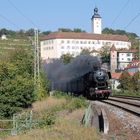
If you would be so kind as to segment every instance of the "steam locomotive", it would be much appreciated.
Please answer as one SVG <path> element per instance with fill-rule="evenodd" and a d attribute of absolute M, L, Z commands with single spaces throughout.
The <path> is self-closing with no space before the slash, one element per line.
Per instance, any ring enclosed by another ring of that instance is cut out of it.
<path fill-rule="evenodd" d="M 99 98 L 107 99 L 111 93 L 111 87 L 109 81 L 110 78 L 111 80 L 111 73 L 105 70 L 100 68 L 101 69 L 91 70 L 85 74 L 77 78 L 70 80 L 65 81 L 61 80 L 61 82 L 57 83 L 58 82 L 53 82 L 53 89 L 58 90 L 65 92 L 74 93 L 72 94 L 78 95 L 82 95 L 88 98 L 89 99 L 101 99 Z"/>

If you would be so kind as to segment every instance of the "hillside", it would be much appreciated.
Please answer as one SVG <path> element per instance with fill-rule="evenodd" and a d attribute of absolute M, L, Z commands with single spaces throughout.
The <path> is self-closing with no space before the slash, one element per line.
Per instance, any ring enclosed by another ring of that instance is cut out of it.
<path fill-rule="evenodd" d="M 5 59 L 7 56 L 8 58 L 8 56 L 12 50 L 20 48 L 32 49 L 32 43 L 29 39 L 25 38 L 13 39 L 15 38 L 7 38 L 7 40 L 1 40 L 0 38 L 0 59 Z"/>

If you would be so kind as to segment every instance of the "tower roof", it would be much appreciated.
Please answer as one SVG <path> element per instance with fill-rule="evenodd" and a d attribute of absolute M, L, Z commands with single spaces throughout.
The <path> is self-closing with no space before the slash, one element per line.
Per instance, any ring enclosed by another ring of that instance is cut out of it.
<path fill-rule="evenodd" d="M 98 13 L 98 8 L 96 6 L 94 9 L 94 14 L 91 19 L 96 18 L 101 18 L 101 17 Z"/>
<path fill-rule="evenodd" d="M 116 51 L 116 46 L 115 48 L 114 43 L 110 49 L 110 51 Z"/>

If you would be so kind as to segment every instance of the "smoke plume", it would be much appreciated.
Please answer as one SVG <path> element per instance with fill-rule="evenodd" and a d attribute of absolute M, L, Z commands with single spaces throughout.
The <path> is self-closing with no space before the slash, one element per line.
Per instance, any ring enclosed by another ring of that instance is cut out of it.
<path fill-rule="evenodd" d="M 94 71 L 100 67 L 100 62 L 98 57 L 94 57 L 89 55 L 82 55 L 78 56 L 71 61 L 72 62 L 68 64 L 64 64 L 59 60 L 55 60 L 52 62 L 48 64 L 46 63 L 44 66 L 46 73 L 47 77 L 50 81 L 51 83 L 55 82 L 56 83 L 62 83 L 70 81 L 74 79 L 76 79 L 82 76 L 91 71 Z"/>

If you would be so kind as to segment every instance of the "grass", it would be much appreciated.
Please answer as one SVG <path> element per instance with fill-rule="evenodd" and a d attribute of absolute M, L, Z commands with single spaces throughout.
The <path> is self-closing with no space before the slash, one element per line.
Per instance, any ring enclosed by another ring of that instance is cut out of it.
<path fill-rule="evenodd" d="M 129 96 L 133 96 L 140 97 L 140 91 L 135 92 L 133 91 L 122 91 L 116 92 L 114 90 L 112 95 L 115 96 L 120 95 Z"/>
<path fill-rule="evenodd" d="M 56 123 L 56 124 L 52 126 L 53 127 L 39 129 L 33 130 L 24 134 L 17 136 L 7 138 L 6 140 L 99 140 L 99 138 L 98 134 L 95 129 L 83 126 L 80 125 L 80 124 L 73 120 L 70 120 L 66 117 L 62 117 L 64 118 L 59 118 L 59 119 Z"/>
<path fill-rule="evenodd" d="M 61 105 L 66 104 L 66 99 L 64 98 L 59 99 L 52 97 L 47 97 L 49 98 L 45 98 L 45 99 L 41 101 L 37 101 L 34 103 L 33 104 L 33 111 L 38 112 L 45 111 L 43 110 L 48 110 L 56 106 L 57 106 Z"/>
<path fill-rule="evenodd" d="M 85 111 L 86 104 L 86 100 L 82 98 L 70 97 L 69 99 L 68 96 L 59 96 L 59 98 L 52 96 L 54 97 L 49 97 L 45 99 L 42 101 L 38 101 L 33 104 L 33 112 L 34 112 L 33 116 L 37 119 L 43 120 L 43 123 L 36 127 L 30 131 L 23 131 L 25 132 L 16 136 L 8 136 L 10 137 L 3 136 L 4 140 L 53 140 L 99 140 L 99 136 L 96 130 L 90 127 L 86 127 L 82 125 L 81 124 L 80 122 Z"/>
<path fill-rule="evenodd" d="M 8 57 L 10 52 L 17 48 L 24 48 L 28 49 L 32 48 L 31 41 L 30 41 L 27 39 L 13 39 L 11 38 L 7 40 L 1 40 L 0 38 L 0 60 L 4 60 L 8 58 L 6 57 Z"/>

